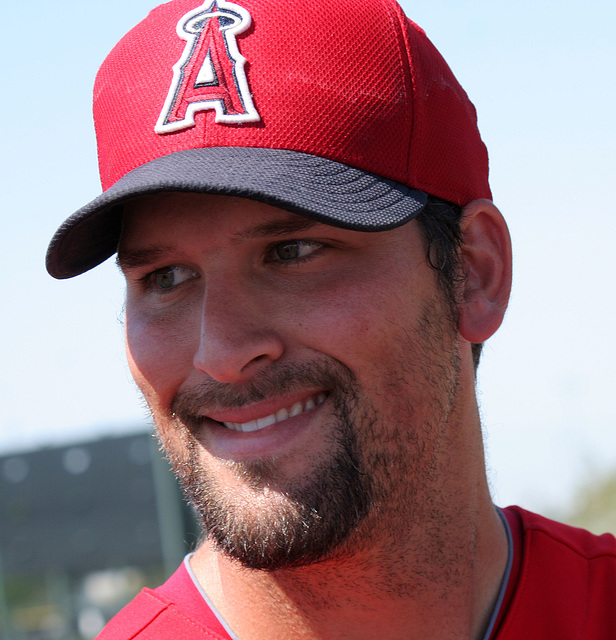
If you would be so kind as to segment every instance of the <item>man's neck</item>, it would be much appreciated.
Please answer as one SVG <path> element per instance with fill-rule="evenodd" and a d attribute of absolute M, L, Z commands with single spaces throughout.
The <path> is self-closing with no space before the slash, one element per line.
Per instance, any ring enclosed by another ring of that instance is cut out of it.
<path fill-rule="evenodd" d="M 507 561 L 507 539 L 500 517 L 492 505 L 483 499 L 470 510 L 460 505 L 450 523 L 440 517 L 440 531 L 428 531 L 422 526 L 416 531 L 385 531 L 369 549 L 358 548 L 354 553 L 305 567 L 268 572 L 248 570 L 222 555 L 207 542 L 193 556 L 191 563 L 198 580 L 222 616 L 240 640 L 334 640 L 350 638 L 357 640 L 382 640 L 406 638 L 440 640 L 459 638 L 482 638 L 494 608 Z"/>

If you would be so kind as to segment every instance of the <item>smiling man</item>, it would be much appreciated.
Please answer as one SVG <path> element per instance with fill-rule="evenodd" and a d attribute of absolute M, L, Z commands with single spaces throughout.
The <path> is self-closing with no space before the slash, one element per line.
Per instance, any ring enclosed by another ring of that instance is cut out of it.
<path fill-rule="evenodd" d="M 482 343 L 498 329 L 508 304 L 512 252 L 506 224 L 491 200 L 487 157 L 471 102 L 427 37 L 391 0 L 272 1 L 174 0 L 158 8 L 121 40 L 101 67 L 96 83 L 94 108 L 103 194 L 68 219 L 57 232 L 48 251 L 47 269 L 57 279 L 79 275 L 115 254 L 126 281 L 126 340 L 131 371 L 150 408 L 159 437 L 204 529 L 202 542 L 164 586 L 143 592 L 103 631 L 102 639 L 202 638 L 224 640 L 354 639 L 485 640 L 615 637 L 616 544 L 612 536 L 596 537 L 518 509 L 494 507 L 487 484 L 474 378 Z"/>

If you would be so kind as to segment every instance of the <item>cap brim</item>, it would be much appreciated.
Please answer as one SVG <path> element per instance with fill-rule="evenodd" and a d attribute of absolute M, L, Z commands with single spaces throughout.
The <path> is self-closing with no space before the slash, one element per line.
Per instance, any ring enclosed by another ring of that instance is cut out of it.
<path fill-rule="evenodd" d="M 116 252 L 122 221 L 122 204 L 135 197 L 170 191 L 224 194 L 244 197 L 264 202 L 331 225 L 362 231 L 382 231 L 402 225 L 417 215 L 426 204 L 427 194 L 373 174 L 323 158 L 288 150 L 229 147 L 214 147 L 179 151 L 156 159 L 129 172 L 98 197 L 67 219 L 57 231 L 48 248 L 46 263 L 48 272 L 55 278 L 62 279 L 78 275 L 98 265 Z"/>

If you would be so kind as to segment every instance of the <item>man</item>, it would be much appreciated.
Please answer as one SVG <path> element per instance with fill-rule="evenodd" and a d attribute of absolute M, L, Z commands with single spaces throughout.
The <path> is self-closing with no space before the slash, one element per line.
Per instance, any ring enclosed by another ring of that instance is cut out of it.
<path fill-rule="evenodd" d="M 174 0 L 156 9 L 117 45 L 98 72 L 94 106 L 103 194 L 63 223 L 49 247 L 47 269 L 58 279 L 79 275 L 116 253 L 126 280 L 126 340 L 131 371 L 152 412 L 159 437 L 203 524 L 204 540 L 164 586 L 143 592 L 108 625 L 101 638 L 370 639 L 606 638 L 615 636 L 616 543 L 611 536 L 596 537 L 515 508 L 495 509 L 488 492 L 474 377 L 481 345 L 501 324 L 510 291 L 511 255 L 507 225 L 490 199 L 487 153 L 478 133 L 473 105 L 425 34 L 390 0 L 275 1 Z"/>

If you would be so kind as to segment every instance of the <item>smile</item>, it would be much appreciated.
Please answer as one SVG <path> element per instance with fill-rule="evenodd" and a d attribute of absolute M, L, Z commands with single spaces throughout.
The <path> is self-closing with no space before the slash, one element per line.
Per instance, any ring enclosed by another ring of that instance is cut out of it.
<path fill-rule="evenodd" d="M 301 401 L 296 402 L 290 406 L 281 409 L 270 415 L 243 423 L 221 422 L 224 426 L 230 429 L 242 432 L 249 432 L 258 431 L 272 425 L 296 416 L 313 409 L 322 404 L 325 400 L 327 396 L 325 393 L 321 393 L 316 396 L 311 396 Z"/>

